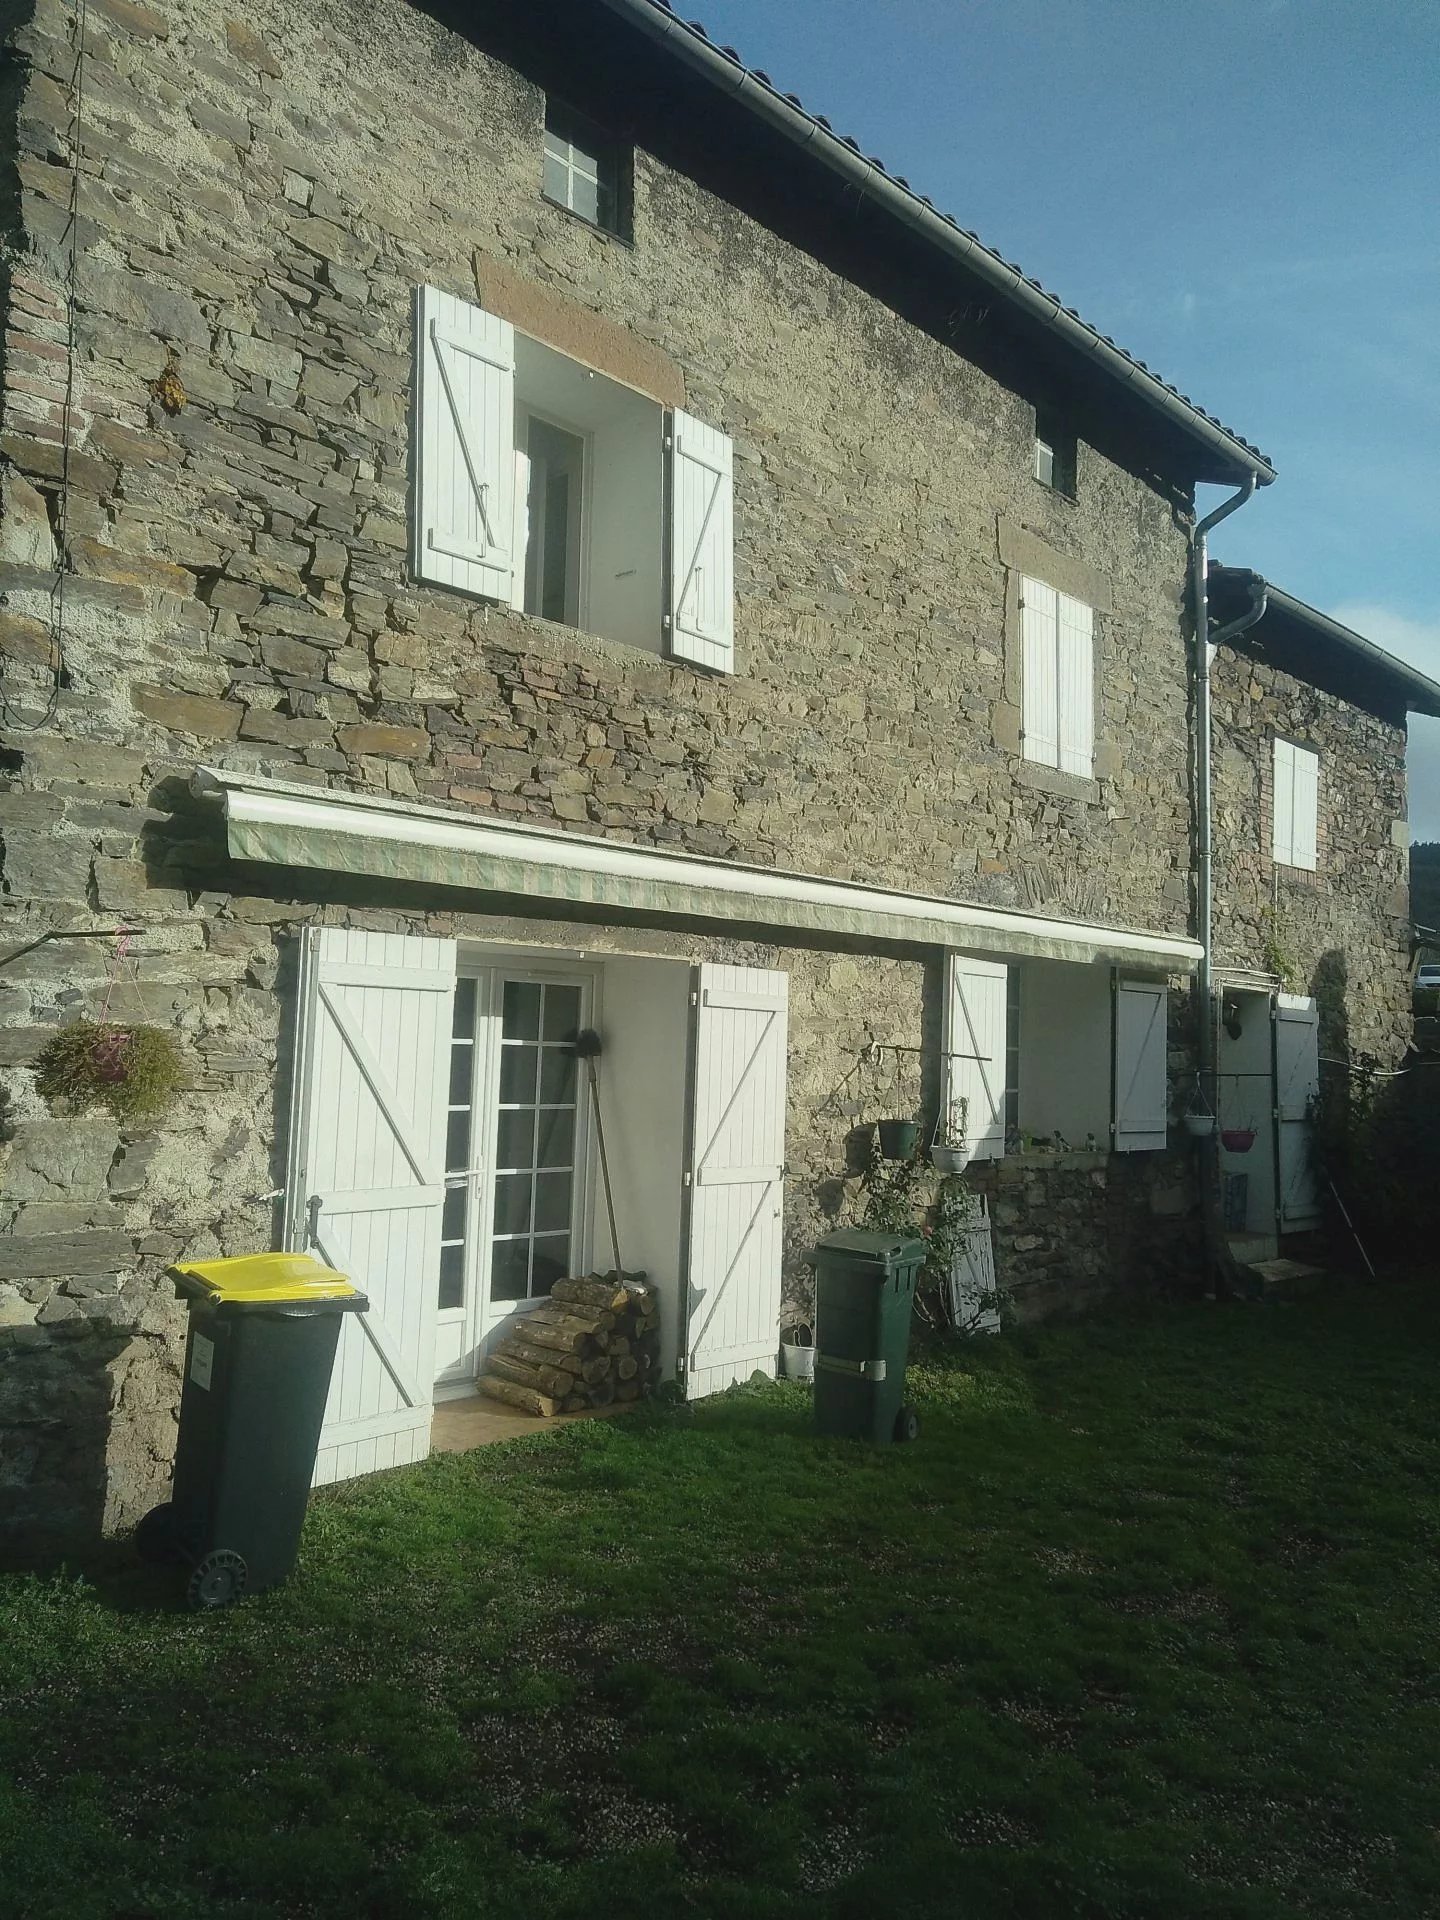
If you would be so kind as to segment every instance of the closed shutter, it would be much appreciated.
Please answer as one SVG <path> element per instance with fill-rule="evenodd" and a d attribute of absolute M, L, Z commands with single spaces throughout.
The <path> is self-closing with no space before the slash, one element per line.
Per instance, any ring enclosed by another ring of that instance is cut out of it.
<path fill-rule="evenodd" d="M 947 1108 L 965 1100 L 965 1128 L 974 1160 L 1003 1158 L 1005 1147 L 1005 1097 L 1007 966 L 954 954 L 949 956 L 943 1042 L 946 1058 Z"/>
<path fill-rule="evenodd" d="M 1274 742 L 1273 765 L 1273 820 L 1272 857 L 1277 864 L 1294 865 L 1294 763 L 1295 749 L 1289 741 L 1277 738 Z"/>
<path fill-rule="evenodd" d="M 1167 1145 L 1168 1093 L 1168 994 L 1164 984 L 1116 979 L 1114 1016 L 1113 1141 L 1115 1151 L 1160 1150 Z"/>
<path fill-rule="evenodd" d="M 733 447 L 728 437 L 678 409 L 671 415 L 669 632 L 671 654 L 718 671 L 733 672 L 734 647 L 733 566 Z"/>
<path fill-rule="evenodd" d="M 412 557 L 417 578 L 506 602 L 511 602 L 516 587 L 514 401 L 514 333 L 510 323 L 428 285 L 417 292 L 417 508 Z"/>
<path fill-rule="evenodd" d="M 1313 1149 L 1313 1103 L 1319 1092 L 1318 1057 L 1318 1008 L 1312 997 L 1277 994 L 1274 1012 L 1274 1057 L 1280 1232 L 1302 1231 L 1321 1224 L 1322 1217 Z"/>
<path fill-rule="evenodd" d="M 1292 863 L 1298 868 L 1316 871 L 1318 858 L 1318 755 L 1304 748 L 1294 747 L 1292 751 L 1294 763 Z"/>
<path fill-rule="evenodd" d="M 788 976 L 782 971 L 703 965 L 696 970 L 686 1350 L 687 1391 L 692 1399 L 724 1388 L 756 1371 L 775 1374 L 780 1299 L 787 1051 Z"/>
<path fill-rule="evenodd" d="M 451 941 L 325 928 L 307 934 L 303 965 L 287 1244 L 313 1253 L 352 1278 L 370 1299 L 369 1313 L 344 1316 L 317 1458 L 315 1485 L 423 1458 L 429 1449 L 444 1161 L 444 1127 L 456 951 Z"/>
<path fill-rule="evenodd" d="M 1059 698 L 1056 630 L 1058 595 L 1053 588 L 1028 577 L 1022 579 L 1022 704 L 1024 757 L 1050 766 L 1059 765 Z"/>
<path fill-rule="evenodd" d="M 1093 614 L 1089 605 L 1059 593 L 1057 615 L 1059 770 L 1089 779 L 1093 772 L 1093 715 L 1094 697 Z"/>

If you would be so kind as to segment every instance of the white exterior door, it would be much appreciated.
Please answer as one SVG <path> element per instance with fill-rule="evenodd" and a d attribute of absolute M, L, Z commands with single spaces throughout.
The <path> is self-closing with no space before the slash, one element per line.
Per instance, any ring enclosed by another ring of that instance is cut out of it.
<path fill-rule="evenodd" d="M 592 987 L 589 973 L 517 965 L 467 970 L 456 984 L 445 1116 L 444 1203 L 439 1264 L 435 1376 L 437 1386 L 452 1391 L 472 1384 L 490 1334 L 521 1307 L 547 1297 L 555 1280 L 583 1270 L 589 1137 L 586 1080 L 574 1048 L 576 1035 L 591 1019 Z"/>
<path fill-rule="evenodd" d="M 1278 993 L 1274 1013 L 1275 1111 L 1278 1200 L 1278 1230 L 1281 1234 L 1307 1230 L 1321 1224 L 1319 1189 L 1313 1164 L 1311 1103 L 1318 1094 L 1318 1011 L 1313 998 Z"/>
<path fill-rule="evenodd" d="M 450 941 L 335 929 L 308 932 L 304 948 L 287 1242 L 349 1275 L 370 1299 L 368 1313 L 344 1316 L 314 1476 L 317 1485 L 420 1459 L 429 1451 L 443 1185 L 445 1101 L 456 949 Z"/>
<path fill-rule="evenodd" d="M 776 1365 L 780 1300 L 787 1051 L 788 977 L 783 971 L 703 965 L 696 970 L 690 1214 L 687 1281 L 686 1376 L 688 1397 L 698 1398 L 762 1371 L 773 1377 Z"/>
<path fill-rule="evenodd" d="M 1163 1150 L 1167 1144 L 1168 1108 L 1168 996 L 1165 984 L 1117 977 L 1115 985 L 1112 1144 L 1116 1152 Z"/>

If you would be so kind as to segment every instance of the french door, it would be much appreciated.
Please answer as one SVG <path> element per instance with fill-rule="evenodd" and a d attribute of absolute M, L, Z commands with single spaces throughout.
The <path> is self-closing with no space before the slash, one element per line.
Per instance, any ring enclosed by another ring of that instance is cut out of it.
<path fill-rule="evenodd" d="M 591 1019 L 591 980 L 581 973 L 505 966 L 462 972 L 456 981 L 446 1117 L 445 1182 L 436 1306 L 436 1384 L 456 1387 L 474 1377 L 488 1333 L 518 1307 L 548 1295 L 552 1282 L 580 1270 L 587 1217 L 588 1113 L 574 1037 Z"/>

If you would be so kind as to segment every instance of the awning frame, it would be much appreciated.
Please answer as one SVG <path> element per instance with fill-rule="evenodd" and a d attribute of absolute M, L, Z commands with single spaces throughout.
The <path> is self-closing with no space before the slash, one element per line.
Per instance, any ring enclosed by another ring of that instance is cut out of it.
<path fill-rule="evenodd" d="M 246 772 L 202 767 L 192 777 L 195 794 L 223 808 L 229 852 L 234 859 L 531 899 L 559 906 L 610 909 L 620 921 L 661 917 L 795 934 L 827 934 L 880 942 L 1188 973 L 1197 966 L 1202 948 L 1188 937 L 1100 925 L 665 850 L 407 801 L 271 779 Z"/>

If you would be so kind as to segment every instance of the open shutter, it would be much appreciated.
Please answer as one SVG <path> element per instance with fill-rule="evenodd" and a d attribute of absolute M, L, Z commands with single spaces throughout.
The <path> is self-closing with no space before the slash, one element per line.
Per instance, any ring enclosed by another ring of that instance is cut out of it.
<path fill-rule="evenodd" d="M 315 929 L 307 933 L 303 965 L 287 1244 L 313 1253 L 352 1278 L 370 1299 L 369 1313 L 344 1316 L 315 1469 L 316 1485 L 423 1458 L 429 1449 L 444 1166 L 444 1127 L 456 951 L 451 941 L 336 929 Z"/>
<path fill-rule="evenodd" d="M 1318 836 L 1318 756 L 1307 748 L 1291 747 L 1294 765 L 1292 844 L 1292 865 L 1314 872 L 1317 866 Z"/>
<path fill-rule="evenodd" d="M 1122 979 L 1116 980 L 1114 1017 L 1113 1142 L 1115 1151 L 1163 1150 L 1167 1143 L 1168 1087 L 1168 994 L 1164 984 Z"/>
<path fill-rule="evenodd" d="M 1279 1199 L 1279 1230 L 1283 1233 L 1305 1230 L 1321 1224 L 1319 1192 L 1314 1163 L 1312 1105 L 1319 1092 L 1318 1059 L 1318 1008 L 1313 998 L 1278 993 L 1274 1009 L 1274 1058 Z"/>
<path fill-rule="evenodd" d="M 1089 779 L 1093 772 L 1093 716 L 1094 696 L 1093 617 L 1090 606 L 1061 593 L 1057 595 L 1058 769 Z"/>
<path fill-rule="evenodd" d="M 670 573 L 668 609 L 671 654 L 719 671 L 733 672 L 734 641 L 733 576 L 733 446 L 728 437 L 678 409 L 672 414 L 670 485 Z"/>
<path fill-rule="evenodd" d="M 418 578 L 509 603 L 515 591 L 514 333 L 510 323 L 428 285 L 418 290 L 416 306 L 417 448 L 417 510 L 411 562 Z"/>
<path fill-rule="evenodd" d="M 1022 578 L 1021 599 L 1023 653 L 1022 670 L 1023 757 L 1051 766 L 1059 765 L 1059 704 L 1057 640 L 1057 591 L 1038 580 Z"/>
<path fill-rule="evenodd" d="M 1272 791 L 1273 795 L 1273 823 L 1272 856 L 1276 863 L 1294 865 L 1294 777 L 1295 749 L 1289 741 L 1277 737 L 1274 742 Z"/>
<path fill-rule="evenodd" d="M 703 965 L 696 970 L 686 1364 L 687 1390 L 692 1399 L 724 1388 L 757 1370 L 775 1374 L 780 1298 L 787 1048 L 788 976 L 782 971 Z"/>
<path fill-rule="evenodd" d="M 965 1127 L 974 1160 L 1003 1158 L 1005 1147 L 1005 1097 L 1007 966 L 952 953 L 949 957 L 944 1031 L 946 1106 L 966 1101 Z"/>

